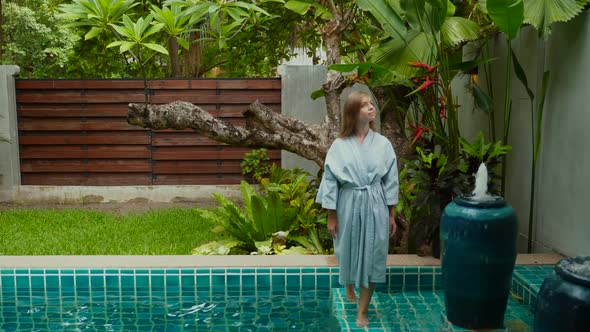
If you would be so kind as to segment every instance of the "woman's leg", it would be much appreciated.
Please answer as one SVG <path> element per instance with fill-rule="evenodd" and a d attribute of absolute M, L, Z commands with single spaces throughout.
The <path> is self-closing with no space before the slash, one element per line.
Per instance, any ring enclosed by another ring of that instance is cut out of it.
<path fill-rule="evenodd" d="M 347 284 L 345 288 L 346 288 L 346 298 L 348 302 L 351 302 L 356 303 L 357 301 L 356 293 L 355 292 L 354 285 L 352 284 Z"/>
<path fill-rule="evenodd" d="M 369 304 L 375 287 L 375 283 L 369 283 L 369 287 L 367 288 L 361 286 L 360 291 L 360 303 L 359 303 L 357 316 L 356 325 L 359 327 L 367 326 L 369 323 L 367 315 L 368 311 Z"/>

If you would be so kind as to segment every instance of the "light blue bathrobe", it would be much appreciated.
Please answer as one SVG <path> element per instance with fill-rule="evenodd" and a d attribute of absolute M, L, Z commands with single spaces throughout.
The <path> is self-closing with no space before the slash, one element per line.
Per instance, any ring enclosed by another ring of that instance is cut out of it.
<path fill-rule="evenodd" d="M 340 273 L 339 278 L 340 285 L 353 284 L 357 287 L 368 287 L 368 283 L 385 283 L 386 262 L 389 240 L 389 206 L 397 204 L 399 188 L 398 173 L 395 152 L 389 140 L 370 129 L 362 145 L 354 136 L 335 139 L 326 156 L 324 172 L 317 195 L 316 200 L 326 209 L 336 210 L 338 222 L 338 233 L 334 242 L 335 254 L 339 262 Z"/>

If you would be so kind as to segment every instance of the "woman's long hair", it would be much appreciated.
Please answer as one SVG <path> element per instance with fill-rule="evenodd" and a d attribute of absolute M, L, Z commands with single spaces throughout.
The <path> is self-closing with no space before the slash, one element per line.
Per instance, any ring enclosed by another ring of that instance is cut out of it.
<path fill-rule="evenodd" d="M 357 126 L 358 120 L 358 115 L 364 98 L 368 96 L 371 100 L 371 95 L 365 92 L 355 91 L 350 94 L 347 98 L 344 105 L 342 123 L 340 132 L 339 137 L 344 138 L 354 134 Z M 375 125 L 374 121 L 370 121 L 369 125 L 372 130 L 375 130 Z"/>

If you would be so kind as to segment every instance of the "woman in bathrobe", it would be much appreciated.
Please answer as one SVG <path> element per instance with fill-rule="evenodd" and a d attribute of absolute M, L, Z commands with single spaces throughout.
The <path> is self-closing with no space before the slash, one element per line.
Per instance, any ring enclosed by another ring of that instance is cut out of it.
<path fill-rule="evenodd" d="M 360 300 L 358 304 L 357 326 L 368 326 L 368 308 L 376 283 L 384 283 L 386 276 L 386 261 L 388 250 L 389 239 L 396 231 L 394 208 L 398 201 L 398 174 L 395 152 L 389 140 L 373 130 L 376 116 L 376 109 L 369 94 L 361 92 L 353 92 L 347 99 L 344 106 L 342 128 L 339 136 L 332 144 L 326 156 L 324 172 L 316 199 L 328 212 L 328 230 L 334 239 L 335 254 L 339 263 L 339 283 L 345 287 L 348 301 L 357 302 L 355 287 L 360 289 Z"/>

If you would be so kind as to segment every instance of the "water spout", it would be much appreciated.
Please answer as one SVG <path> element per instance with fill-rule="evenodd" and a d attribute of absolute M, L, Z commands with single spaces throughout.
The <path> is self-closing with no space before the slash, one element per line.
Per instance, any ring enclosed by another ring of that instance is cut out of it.
<path fill-rule="evenodd" d="M 487 169 L 484 163 L 482 162 L 479 167 L 477 172 L 475 176 L 475 187 L 472 193 L 471 199 L 479 202 L 483 202 L 490 201 L 494 200 L 494 197 L 487 192 L 488 186 L 488 174 Z"/>

